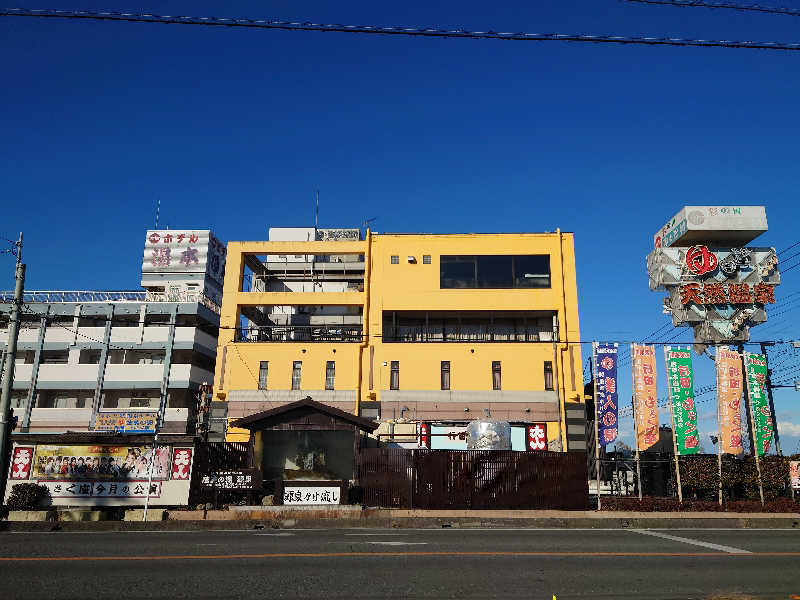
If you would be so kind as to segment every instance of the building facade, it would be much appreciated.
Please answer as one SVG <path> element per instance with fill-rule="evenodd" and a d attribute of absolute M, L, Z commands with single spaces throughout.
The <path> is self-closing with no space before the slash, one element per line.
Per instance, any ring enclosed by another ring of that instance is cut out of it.
<path fill-rule="evenodd" d="M 188 497 L 188 469 L 176 491 L 168 472 L 174 444 L 190 457 L 197 424 L 198 389 L 213 380 L 225 255 L 225 247 L 208 230 L 147 231 L 142 268 L 142 291 L 25 291 L 19 334 L 11 404 L 18 424 L 11 437 L 15 448 L 27 448 L 31 451 L 30 477 L 48 483 L 55 504 L 92 503 L 96 480 L 113 479 L 110 474 L 87 470 L 88 461 L 106 462 L 128 444 L 133 454 L 148 456 L 146 434 L 158 429 L 175 443 L 155 454 L 160 468 L 157 504 L 179 504 Z M 0 347 L 5 351 L 14 292 L 0 292 Z M 90 491 L 89 496 L 58 496 L 68 483 L 82 479 Z M 83 473 L 53 472 L 56 459 L 65 467 L 65 456 L 83 461 Z M 143 476 L 141 459 L 133 470 L 126 467 L 131 491 Z M 106 498 L 105 503 L 140 503 L 140 496 Z M 123 438 L 110 436 L 118 432 L 123 421 L 122 431 L 137 435 Z"/>
<path fill-rule="evenodd" d="M 229 418 L 240 418 L 307 397 L 358 415 L 383 420 L 455 421 L 487 416 L 508 421 L 546 423 L 552 447 L 585 450 L 583 425 L 567 430 L 571 413 L 583 417 L 582 368 L 573 234 L 567 233 L 497 234 L 368 234 L 362 239 L 358 230 L 271 230 L 269 242 L 230 242 L 224 286 L 215 388 L 216 399 L 227 401 Z M 234 428 L 227 439 L 238 439 Z"/>

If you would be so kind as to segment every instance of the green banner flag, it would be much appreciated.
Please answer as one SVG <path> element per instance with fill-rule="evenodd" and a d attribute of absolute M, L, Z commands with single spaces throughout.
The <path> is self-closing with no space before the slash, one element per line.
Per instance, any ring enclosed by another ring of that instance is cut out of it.
<path fill-rule="evenodd" d="M 765 388 L 767 376 L 767 363 L 764 355 L 745 352 L 745 364 L 748 394 L 750 402 L 751 416 L 753 420 L 753 428 L 755 432 L 755 444 L 759 457 L 767 454 L 770 449 L 774 432 L 772 414 L 769 406 Z"/>
<path fill-rule="evenodd" d="M 674 429 L 674 436 L 678 455 L 687 455 L 699 453 L 699 439 L 697 425 L 697 415 L 694 398 L 693 378 L 694 380 L 690 348 L 673 348 L 666 346 L 665 350 L 669 395 L 672 408 Z"/>

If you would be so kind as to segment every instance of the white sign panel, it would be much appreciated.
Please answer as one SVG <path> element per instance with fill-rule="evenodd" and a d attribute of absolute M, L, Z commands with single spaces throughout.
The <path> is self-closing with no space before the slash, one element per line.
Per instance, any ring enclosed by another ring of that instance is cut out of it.
<path fill-rule="evenodd" d="M 283 505 L 311 505 L 340 504 L 340 495 L 341 491 L 338 486 L 303 487 L 285 486 L 283 494 Z"/>
<path fill-rule="evenodd" d="M 146 498 L 148 481 L 38 481 L 39 484 L 47 487 L 52 498 L 86 498 L 90 497 L 97 498 L 109 497 L 118 498 Z M 150 485 L 150 498 L 157 498 L 161 496 L 161 481 L 153 481 Z"/>
<path fill-rule="evenodd" d="M 146 236 L 142 270 L 142 274 L 161 273 L 204 273 L 221 286 L 224 278 L 226 247 L 208 230 L 148 230 Z"/>

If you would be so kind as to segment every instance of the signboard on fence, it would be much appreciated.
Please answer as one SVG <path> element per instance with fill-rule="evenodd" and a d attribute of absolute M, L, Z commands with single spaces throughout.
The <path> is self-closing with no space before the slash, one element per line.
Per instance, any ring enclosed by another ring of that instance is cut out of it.
<path fill-rule="evenodd" d="M 238 470 L 215 471 L 201 477 L 201 485 L 208 488 L 213 488 L 221 490 L 240 490 L 247 491 L 259 488 L 262 484 L 262 477 L 261 472 L 257 469 L 242 469 Z"/>
<path fill-rule="evenodd" d="M 155 433 L 159 414 L 155 411 L 146 411 L 142 412 L 134 411 L 103 411 L 96 414 L 95 431 L 109 431 L 127 434 L 144 434 Z"/>
<path fill-rule="evenodd" d="M 283 505 L 311 505 L 340 504 L 340 496 L 341 490 L 339 486 L 301 487 L 285 486 L 283 493 Z"/>
<path fill-rule="evenodd" d="M 694 397 L 694 379 L 690 348 L 674 348 L 667 346 L 665 350 L 669 396 L 673 415 L 674 437 L 678 455 L 687 455 L 699 453 L 699 436 L 697 426 L 697 415 Z"/>
<path fill-rule="evenodd" d="M 770 448 L 774 434 L 772 414 L 765 391 L 767 376 L 767 361 L 764 355 L 745 352 L 745 359 L 746 377 L 748 392 L 752 414 L 752 422 L 755 433 L 755 443 L 759 457 L 767 454 Z"/>
<path fill-rule="evenodd" d="M 800 490 L 800 461 L 789 461 L 790 477 L 790 481 L 792 489 Z"/>
<path fill-rule="evenodd" d="M 604 447 L 617 439 L 618 427 L 618 412 L 617 371 L 618 346 L 616 343 L 612 344 L 596 343 L 594 350 L 595 354 L 596 384 L 595 394 L 598 425 L 598 436 L 599 444 Z"/>

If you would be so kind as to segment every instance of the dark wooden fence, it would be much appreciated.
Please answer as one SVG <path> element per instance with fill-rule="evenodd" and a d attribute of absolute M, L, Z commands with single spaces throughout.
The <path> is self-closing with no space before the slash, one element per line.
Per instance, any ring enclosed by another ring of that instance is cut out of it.
<path fill-rule="evenodd" d="M 359 485 L 363 488 L 363 504 L 370 506 L 435 509 L 551 509 L 586 510 L 588 503 L 586 453 L 492 451 L 422 450 L 371 448 L 360 450 L 357 459 Z"/>

